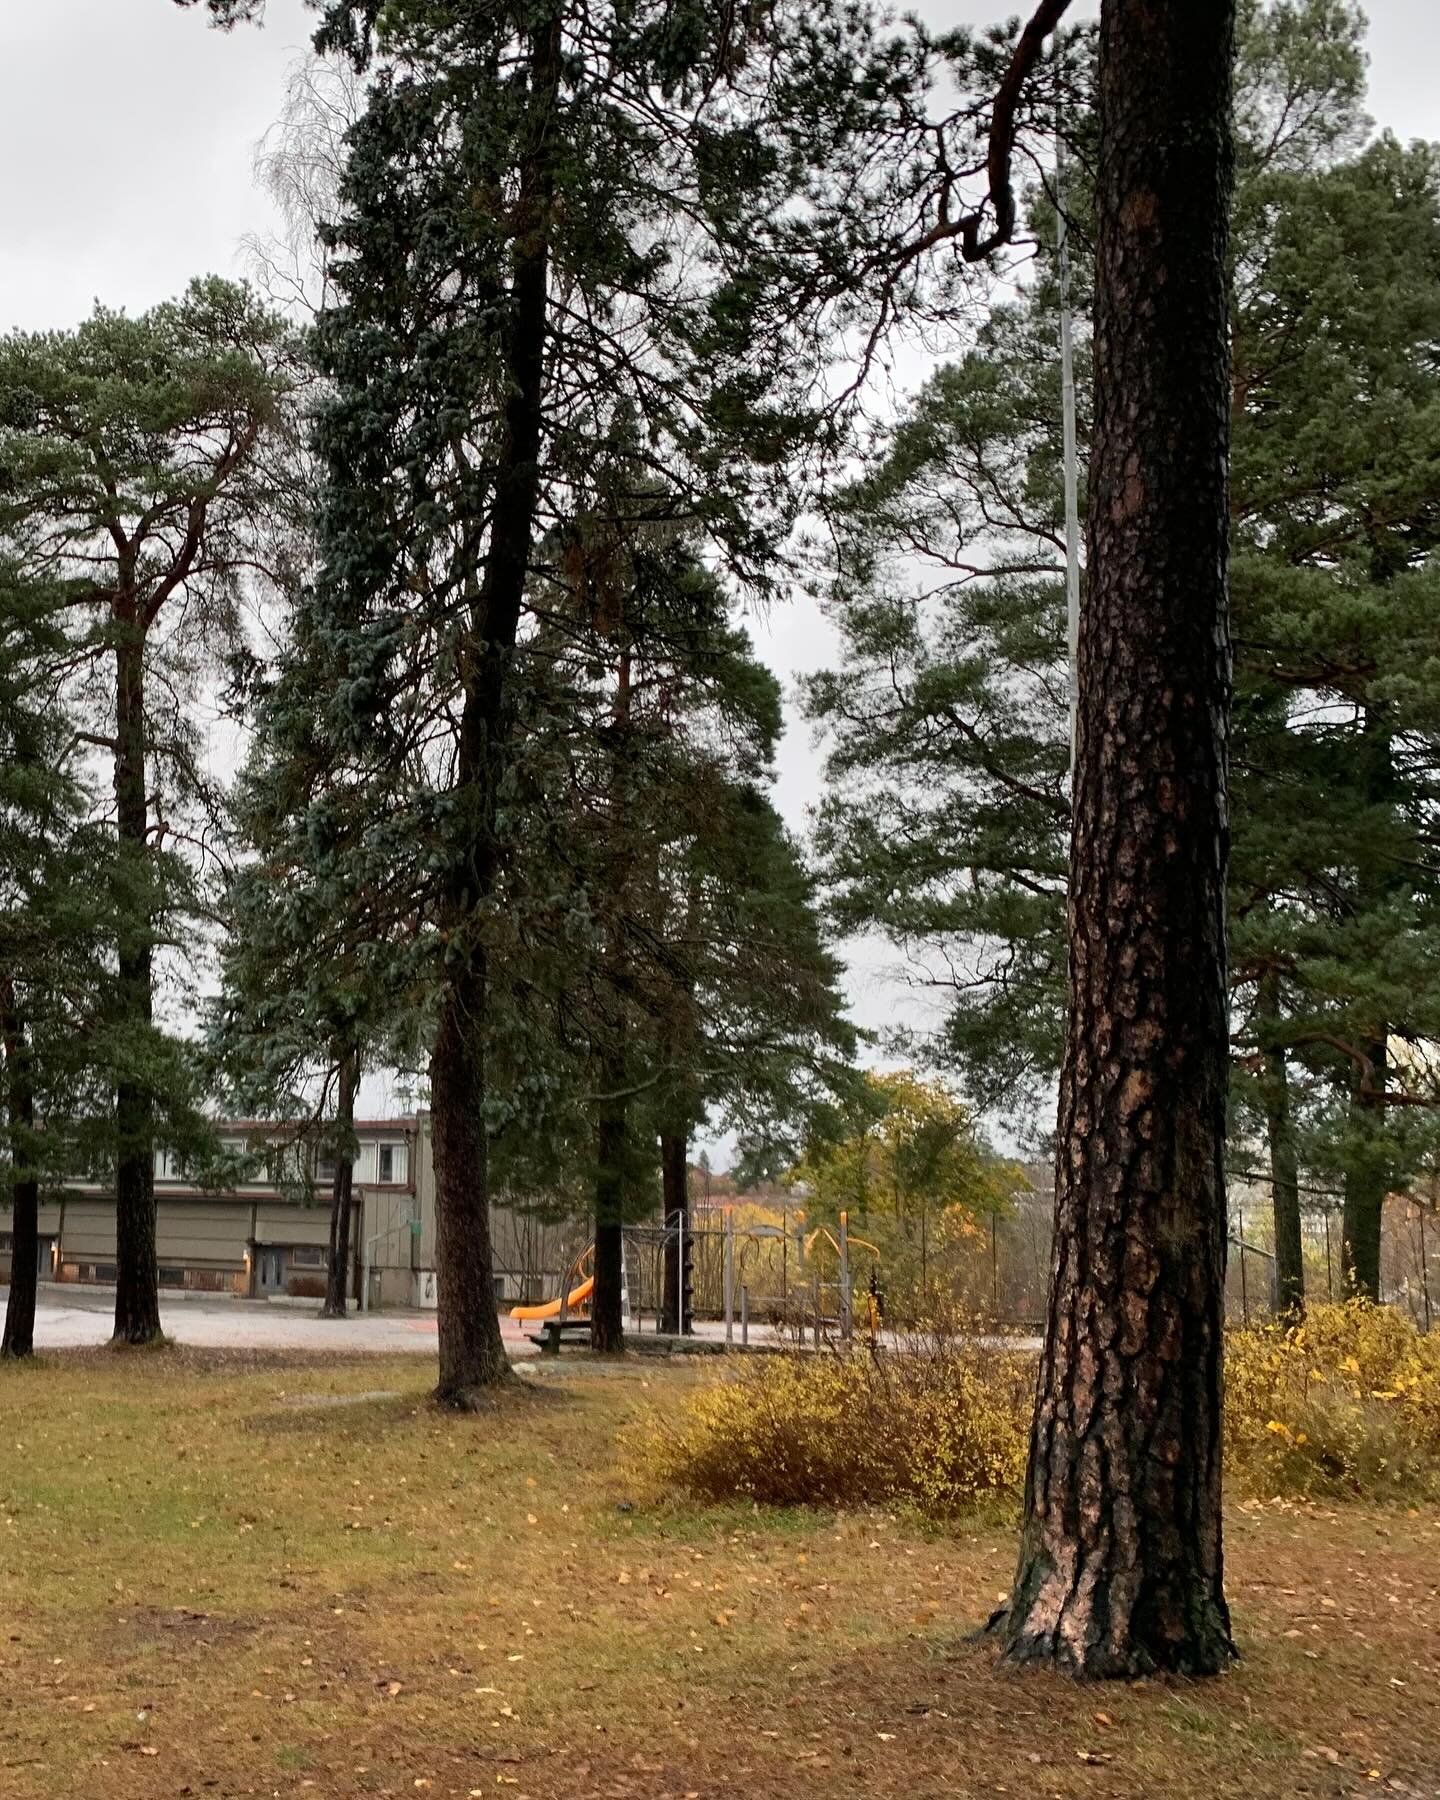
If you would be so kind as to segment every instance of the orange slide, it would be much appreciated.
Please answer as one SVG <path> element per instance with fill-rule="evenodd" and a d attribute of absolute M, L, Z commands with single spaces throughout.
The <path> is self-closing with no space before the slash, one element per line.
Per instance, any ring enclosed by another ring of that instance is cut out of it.
<path fill-rule="evenodd" d="M 561 1301 L 558 1297 L 546 1303 L 526 1306 L 516 1306 L 511 1309 L 509 1317 L 521 1321 L 538 1321 L 558 1316 L 561 1310 Z M 567 1309 L 575 1309 L 587 1303 L 591 1296 L 594 1286 L 594 1277 L 590 1276 L 569 1293 L 566 1302 Z"/>

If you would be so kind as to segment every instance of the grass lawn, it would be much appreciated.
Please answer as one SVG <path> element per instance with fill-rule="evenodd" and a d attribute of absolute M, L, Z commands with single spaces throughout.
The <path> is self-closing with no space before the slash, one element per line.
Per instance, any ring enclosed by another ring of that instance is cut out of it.
<path fill-rule="evenodd" d="M 0 1797 L 507 1795 L 542 1800 L 642 1797 L 889 1795 L 1244 1795 L 1440 1794 L 1440 1516 L 1254 1504 L 1230 1511 L 1228 1583 L 1244 1660 L 1221 1681 L 1080 1689 L 1050 1676 L 998 1674 L 989 1647 L 966 1636 L 1007 1586 L 1014 1526 L 996 1521 L 941 1533 L 889 1516 L 707 1512 L 656 1499 L 618 1438 L 644 1406 L 668 1406 L 714 1369 L 600 1368 L 576 1359 L 534 1376 L 490 1417 L 450 1419 L 427 1404 L 428 1363 L 409 1357 L 325 1362 L 95 1351 L 0 1371 Z"/>

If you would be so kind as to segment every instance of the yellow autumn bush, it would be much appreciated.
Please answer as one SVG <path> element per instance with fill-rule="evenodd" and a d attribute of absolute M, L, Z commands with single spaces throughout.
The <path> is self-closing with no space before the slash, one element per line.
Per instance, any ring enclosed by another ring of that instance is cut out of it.
<path fill-rule="evenodd" d="M 908 1505 L 930 1517 L 944 1518 L 1017 1497 L 1023 1484 L 1035 1359 L 944 1334 L 899 1353 L 779 1356 L 754 1359 L 693 1393 L 678 1412 L 655 1416 L 644 1433 L 644 1459 L 664 1484 L 703 1501 L 746 1500 L 775 1505 Z M 1226 1334 L 1226 1465 L 1234 1488 L 1258 1494 L 1366 1498 L 1440 1498 L 1440 1336 L 1425 1337 L 1397 1310 L 1356 1304 L 1314 1307 L 1299 1327 L 1255 1326 Z"/>
<path fill-rule="evenodd" d="M 1226 1446 L 1228 1463 L 1241 1484 L 1260 1494 L 1323 1494 L 1336 1497 L 1440 1496 L 1440 1337 L 1420 1335 L 1409 1318 L 1395 1309 L 1355 1302 L 1310 1308 L 1303 1323 L 1288 1329 L 1272 1325 L 1230 1331 L 1226 1341 Z"/>
<path fill-rule="evenodd" d="M 664 1482 L 704 1501 L 743 1499 L 773 1505 L 908 1505 L 931 1517 L 949 1517 L 1018 1492 L 1024 1476 L 1033 1364 L 1030 1358 L 938 1344 L 922 1354 L 891 1356 L 774 1356 L 746 1362 L 734 1375 L 696 1391 L 677 1419 L 655 1420 L 647 1434 L 647 1459 Z"/>

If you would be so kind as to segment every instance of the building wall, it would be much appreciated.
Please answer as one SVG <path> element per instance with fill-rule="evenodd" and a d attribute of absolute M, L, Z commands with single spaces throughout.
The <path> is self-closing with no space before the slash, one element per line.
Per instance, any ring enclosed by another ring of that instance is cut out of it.
<path fill-rule="evenodd" d="M 416 1213 L 420 1221 L 420 1234 L 414 1246 L 413 1265 L 416 1270 L 434 1272 L 437 1266 L 435 1196 L 435 1181 L 431 1119 L 427 1111 L 418 1116 L 413 1148 L 413 1187 Z"/>
<path fill-rule="evenodd" d="M 250 1294 L 259 1288 L 259 1259 L 266 1250 L 299 1251 L 301 1262 L 286 1262 L 291 1290 L 315 1291 L 323 1274 L 312 1253 L 328 1245 L 330 1210 L 325 1166 L 314 1168 L 310 1202 L 291 1197 L 259 1175 L 220 1195 L 197 1191 L 162 1146 L 156 1151 L 157 1249 L 163 1284 Z M 414 1118 L 360 1122 L 354 1190 L 356 1213 L 351 1239 L 357 1274 L 368 1256 L 372 1304 L 434 1306 L 437 1259 L 433 1146 L 428 1113 Z M 499 1204 L 491 1212 L 497 1299 L 506 1304 L 552 1296 L 591 1234 L 585 1222 L 557 1226 Z M 55 1240 L 60 1255 L 55 1273 L 62 1281 L 112 1281 L 116 1251 L 113 1195 L 90 1186 L 42 1208 L 40 1235 Z M 221 1139 L 234 1148 L 262 1149 L 267 1128 L 257 1121 L 225 1121 Z M 381 1146 L 390 1146 L 391 1183 L 379 1184 Z M 8 1256 L 0 1250 L 0 1279 L 8 1279 Z M 0 1208 L 0 1236 L 8 1230 L 8 1212 Z"/>
<path fill-rule="evenodd" d="M 264 1250 L 282 1251 L 283 1284 L 292 1292 L 322 1293 L 330 1223 L 329 1170 L 315 1167 L 308 1200 L 278 1189 L 274 1180 L 260 1174 L 221 1194 L 195 1190 L 163 1145 L 156 1150 L 157 1260 L 163 1285 L 248 1294 L 258 1289 L 258 1259 Z M 357 1123 L 358 1145 L 352 1242 L 357 1271 L 368 1234 L 386 1233 L 373 1249 L 386 1301 L 411 1302 L 415 1251 L 408 1223 L 417 1205 L 412 1183 L 416 1121 L 408 1118 Z M 106 1283 L 114 1279 L 116 1244 L 114 1195 L 97 1185 L 80 1185 L 41 1208 L 40 1239 L 55 1241 L 55 1275 L 62 1281 Z M 234 1149 L 263 1149 L 266 1128 L 250 1120 L 222 1123 L 222 1141 Z M 9 1281 L 9 1246 L 0 1247 L 0 1281 Z M 0 1207 L 0 1240 L 10 1232 L 10 1210 Z M 379 1184 L 385 1147 L 391 1181 Z M 303 1146 L 285 1144 L 286 1155 L 304 1156 Z"/>
<path fill-rule="evenodd" d="M 11 1264 L 10 1239 L 13 1229 L 12 1209 L 8 1203 L 0 1201 L 0 1285 L 8 1284 Z M 43 1248 L 47 1240 L 54 1240 L 59 1230 L 60 1209 L 58 1204 L 42 1204 L 39 1209 L 38 1234 Z M 43 1280 L 47 1272 L 42 1266 L 41 1274 Z"/>
<path fill-rule="evenodd" d="M 592 1234 L 587 1222 L 549 1224 L 522 1210 L 492 1202 L 490 1214 L 497 1301 L 508 1304 L 551 1297 Z M 434 1162 L 430 1115 L 422 1112 L 417 1119 L 414 1141 L 414 1206 L 421 1228 L 413 1243 L 413 1260 L 407 1294 L 410 1304 L 434 1307 L 437 1260 Z M 400 1274 L 393 1267 L 381 1275 L 378 1254 L 376 1280 L 383 1304 L 399 1300 Z M 397 1235 L 393 1243 L 403 1246 L 403 1236 Z"/>
<path fill-rule="evenodd" d="M 421 1267 L 420 1244 L 411 1227 L 417 1215 L 417 1194 L 383 1187 L 366 1191 L 359 1249 L 362 1261 L 371 1269 L 371 1301 L 381 1305 L 412 1304 L 415 1272 Z"/>
<path fill-rule="evenodd" d="M 555 1224 L 538 1219 L 531 1213 L 492 1204 L 490 1216 L 497 1299 L 510 1303 L 530 1303 L 556 1295 L 563 1274 L 568 1273 L 593 1234 L 589 1221 Z"/>

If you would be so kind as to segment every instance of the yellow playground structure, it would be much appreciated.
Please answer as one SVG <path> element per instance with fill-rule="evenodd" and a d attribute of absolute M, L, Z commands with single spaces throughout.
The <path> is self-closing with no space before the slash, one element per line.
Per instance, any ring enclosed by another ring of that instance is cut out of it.
<path fill-rule="evenodd" d="M 589 1263 L 592 1272 L 579 1280 L 563 1299 L 558 1296 L 546 1302 L 529 1305 L 517 1305 L 510 1310 L 510 1317 L 518 1321 L 542 1321 L 560 1316 L 563 1308 L 567 1313 L 586 1306 L 590 1300 L 595 1285 L 593 1271 L 594 1247 L 593 1242 L 577 1258 L 571 1272 L 571 1276 L 582 1276 L 585 1266 Z"/>

